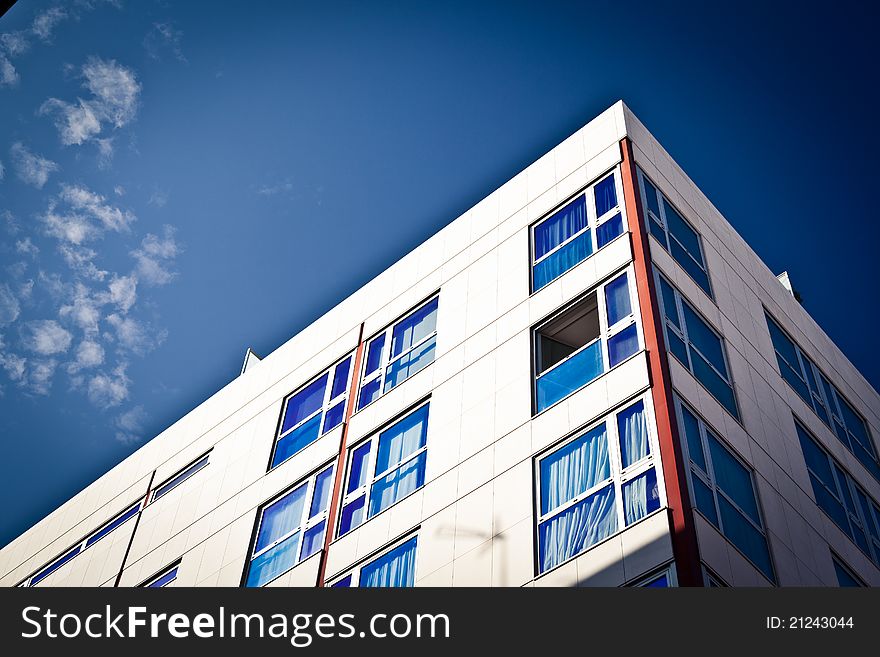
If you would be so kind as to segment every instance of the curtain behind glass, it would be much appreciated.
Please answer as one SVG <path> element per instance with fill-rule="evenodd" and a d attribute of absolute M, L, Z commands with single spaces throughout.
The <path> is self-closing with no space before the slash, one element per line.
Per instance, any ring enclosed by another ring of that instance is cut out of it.
<path fill-rule="evenodd" d="M 581 196 L 542 223 L 535 227 L 534 231 L 535 249 L 535 259 L 538 259 L 587 226 L 587 221 L 585 197 Z"/>
<path fill-rule="evenodd" d="M 643 401 L 640 401 L 618 413 L 617 417 L 622 463 L 622 467 L 625 468 L 647 456 L 649 452 L 648 434 Z"/>
<path fill-rule="evenodd" d="M 391 427 L 380 434 L 376 460 L 375 474 L 380 474 L 422 447 L 425 443 L 427 430 L 428 411 L 429 405 L 425 405 L 396 423 Z"/>
<path fill-rule="evenodd" d="M 596 485 L 610 476 L 610 464 L 607 446 L 606 428 L 604 423 L 580 438 L 567 445 L 541 461 L 541 514 L 545 514 L 573 499 Z"/>
<path fill-rule="evenodd" d="M 589 229 L 534 266 L 533 278 L 534 282 L 534 289 L 538 290 L 564 273 L 588 257 L 592 252 L 592 244 Z"/>
<path fill-rule="evenodd" d="M 622 492 L 625 522 L 627 526 L 643 518 L 660 507 L 660 499 L 655 470 L 651 468 L 623 486 Z"/>
<path fill-rule="evenodd" d="M 323 376 L 295 395 L 288 402 L 281 432 L 283 433 L 322 407 L 329 373 L 325 373 Z"/>
<path fill-rule="evenodd" d="M 255 552 L 260 550 L 300 525 L 302 518 L 307 486 L 303 484 L 281 499 L 267 507 L 263 513 L 263 517 L 254 550 Z"/>
<path fill-rule="evenodd" d="M 361 569 L 359 587 L 412 587 L 414 583 L 414 576 L 417 541 L 417 537 L 414 537 Z"/>
<path fill-rule="evenodd" d="M 436 330 L 436 321 L 439 298 L 435 298 L 398 323 L 392 331 L 391 354 L 392 359 Z"/>
<path fill-rule="evenodd" d="M 424 484 L 425 465 L 427 452 L 422 452 L 421 454 L 374 483 L 371 490 L 369 508 L 369 517 L 373 516 L 419 488 Z"/>
<path fill-rule="evenodd" d="M 539 529 L 541 548 L 541 572 L 545 571 L 568 559 L 615 532 L 617 528 L 617 517 L 615 509 L 615 497 L 613 485 L 609 485 L 543 523 Z"/>

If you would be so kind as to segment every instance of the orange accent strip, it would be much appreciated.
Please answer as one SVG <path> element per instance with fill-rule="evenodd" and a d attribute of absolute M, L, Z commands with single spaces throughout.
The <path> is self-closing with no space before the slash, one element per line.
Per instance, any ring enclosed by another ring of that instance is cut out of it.
<path fill-rule="evenodd" d="M 655 412 L 668 504 L 671 512 L 672 528 L 672 544 L 679 586 L 703 586 L 698 545 L 694 520 L 687 484 L 687 473 L 675 418 L 671 379 L 662 329 L 663 322 L 658 305 L 650 255 L 646 225 L 639 200 L 637 177 L 630 140 L 626 137 L 620 141 L 622 160 L 622 182 L 625 205 L 630 224 L 636 282 L 645 344 L 649 362 L 649 374 L 653 393 Z"/>
<path fill-rule="evenodd" d="M 325 576 L 327 557 L 335 528 L 336 517 L 340 500 L 344 476 L 344 471 L 347 442 L 350 419 L 354 412 L 356 397 L 361 377 L 360 370 L 365 344 L 363 340 L 364 324 L 362 323 L 360 327 L 357 350 L 355 356 L 347 407 L 344 418 L 336 467 L 334 482 L 326 524 L 324 547 L 321 553 L 316 587 L 325 587 Z"/>

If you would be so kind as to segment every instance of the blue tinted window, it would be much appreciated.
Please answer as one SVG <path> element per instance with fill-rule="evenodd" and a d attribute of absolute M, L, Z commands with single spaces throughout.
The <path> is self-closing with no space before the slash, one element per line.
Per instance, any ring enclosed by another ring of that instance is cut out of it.
<path fill-rule="evenodd" d="M 605 287 L 605 295 L 608 326 L 612 326 L 621 320 L 629 316 L 632 312 L 627 275 L 624 274 L 610 282 Z"/>
<path fill-rule="evenodd" d="M 351 364 L 351 356 L 336 366 L 330 398 L 333 399 L 346 392 L 346 387 L 348 380 Z"/>
<path fill-rule="evenodd" d="M 140 509 L 140 504 L 138 503 L 111 522 L 109 523 L 89 537 L 86 543 L 86 548 L 93 544 L 136 515 Z"/>
<path fill-rule="evenodd" d="M 606 425 L 603 423 L 579 438 L 571 442 L 540 461 L 541 501 L 541 514 L 546 514 L 589 490 L 611 476 L 611 468 L 607 444 Z"/>
<path fill-rule="evenodd" d="M 646 457 L 650 452 L 647 424 L 645 414 L 644 401 L 639 401 L 618 413 L 617 417 L 618 433 L 620 445 L 622 467 L 626 468 Z"/>
<path fill-rule="evenodd" d="M 567 360 L 542 374 L 536 381 L 537 411 L 541 411 L 577 390 L 596 378 L 604 372 L 601 341 L 597 340 Z"/>
<path fill-rule="evenodd" d="M 700 352 L 721 374 L 726 376 L 727 372 L 721 340 L 713 330 L 692 310 L 688 304 L 682 304 L 689 340 Z"/>
<path fill-rule="evenodd" d="M 259 551 L 274 542 L 300 525 L 302 521 L 307 485 L 302 485 L 297 488 L 266 508 L 263 512 L 262 519 L 254 550 Z"/>
<path fill-rule="evenodd" d="M 660 217 L 660 211 L 657 196 L 657 190 L 648 179 L 643 177 L 643 182 L 645 190 L 645 198 L 649 209 L 655 216 Z"/>
<path fill-rule="evenodd" d="M 539 259 L 587 226 L 587 218 L 585 197 L 583 195 L 569 204 L 546 220 L 536 226 L 534 230 L 534 238 L 535 260 Z"/>
<path fill-rule="evenodd" d="M 350 468 L 349 479 L 347 490 L 349 494 L 366 483 L 367 469 L 371 442 L 369 441 L 354 450 L 352 454 L 352 460 Z"/>
<path fill-rule="evenodd" d="M 341 513 L 339 535 L 343 535 L 352 529 L 360 525 L 364 521 L 364 516 L 366 496 L 363 495 L 344 506 Z"/>
<path fill-rule="evenodd" d="M 439 299 L 435 298 L 396 324 L 392 330 L 391 353 L 391 358 L 396 357 L 432 333 L 436 330 L 436 319 Z"/>
<path fill-rule="evenodd" d="M 660 508 L 660 499 L 655 470 L 651 468 L 644 473 L 624 484 L 622 490 L 625 522 L 627 526 L 634 523 Z"/>
<path fill-rule="evenodd" d="M 39 582 L 47 577 L 59 568 L 79 554 L 82 546 L 78 545 L 67 552 L 33 576 L 30 581 L 30 586 L 34 586 Z"/>
<path fill-rule="evenodd" d="M 413 587 L 415 579 L 415 573 L 417 538 L 415 537 L 360 568 L 359 587 Z"/>
<path fill-rule="evenodd" d="M 692 480 L 693 484 L 695 498 L 694 503 L 701 513 L 714 525 L 718 527 L 719 523 L 714 501 L 714 497 L 710 488 L 698 477 L 694 476 Z"/>
<path fill-rule="evenodd" d="M 700 247 L 698 235 L 664 199 L 664 209 L 668 228 L 672 234 L 682 245 L 693 258 L 702 264 L 702 259 L 700 255 Z"/>
<path fill-rule="evenodd" d="M 288 401 L 282 426 L 282 434 L 322 408 L 328 377 L 328 373 L 325 374 L 302 390 L 291 397 Z"/>
<path fill-rule="evenodd" d="M 333 587 L 342 587 L 344 588 L 351 587 L 352 581 L 352 575 L 348 575 L 331 586 Z"/>
<path fill-rule="evenodd" d="M 428 411 L 429 407 L 426 405 L 408 415 L 380 434 L 376 460 L 376 474 L 382 473 L 392 466 L 404 460 L 410 455 L 425 445 L 427 430 Z"/>
<path fill-rule="evenodd" d="M 333 468 L 329 468 L 316 477 L 309 514 L 310 519 L 327 509 L 328 504 L 333 484 Z"/>
<path fill-rule="evenodd" d="M 616 532 L 618 530 L 614 486 L 609 485 L 539 524 L 539 559 L 542 572 L 550 569 Z"/>
<path fill-rule="evenodd" d="M 586 231 L 535 265 L 533 270 L 534 290 L 538 290 L 557 278 L 588 257 L 592 252 L 592 244 L 589 231 Z"/>
<path fill-rule="evenodd" d="M 724 447 L 709 433 L 707 437 L 716 483 L 756 524 L 760 524 L 760 519 L 754 494 L 750 472 Z"/>
<path fill-rule="evenodd" d="M 210 457 L 206 455 L 174 477 L 166 483 L 156 489 L 153 496 L 153 501 L 157 500 L 169 492 L 184 481 L 192 476 L 207 465 Z"/>
<path fill-rule="evenodd" d="M 325 522 L 323 520 L 307 530 L 303 535 L 303 541 L 300 560 L 303 560 L 314 554 L 323 548 L 323 542 Z"/>
<path fill-rule="evenodd" d="M 435 355 L 436 337 L 433 337 L 389 365 L 385 383 L 385 392 L 391 389 L 433 362 Z"/>
<path fill-rule="evenodd" d="M 375 372 L 379 367 L 381 363 L 382 350 L 383 350 L 385 338 L 385 334 L 383 333 L 370 342 L 367 355 L 365 369 L 365 376 Z"/>
<path fill-rule="evenodd" d="M 375 481 L 370 490 L 369 518 L 373 516 L 397 502 L 424 485 L 425 465 L 427 452 L 422 452 L 416 457 L 405 463 L 385 476 Z"/>
<path fill-rule="evenodd" d="M 636 324 L 632 324 L 608 339 L 609 364 L 612 368 L 639 350 Z"/>
<path fill-rule="evenodd" d="M 596 209 L 596 216 L 600 217 L 617 206 L 617 200 L 614 175 L 612 174 L 595 185 L 594 190 Z"/>
<path fill-rule="evenodd" d="M 864 585 L 834 558 L 833 562 L 839 586 L 842 587 L 863 587 Z"/>
<path fill-rule="evenodd" d="M 322 433 L 326 433 L 331 430 L 342 424 L 344 417 L 344 413 L 346 401 L 344 400 L 338 403 L 327 411 L 325 415 Z"/>
<path fill-rule="evenodd" d="M 380 377 L 362 385 L 358 404 L 358 408 L 362 408 L 378 398 L 380 394 L 381 378 Z"/>
<path fill-rule="evenodd" d="M 319 432 L 321 425 L 321 415 L 319 414 L 281 438 L 277 443 L 272 465 L 273 467 L 286 460 L 319 438 Z"/>
<path fill-rule="evenodd" d="M 299 544 L 300 532 L 296 532 L 270 549 L 255 557 L 250 563 L 246 583 L 246 587 L 261 587 L 287 571 L 295 565 Z"/>
<path fill-rule="evenodd" d="M 617 214 L 600 225 L 596 229 L 597 248 L 601 248 L 623 233 L 623 223 L 621 213 Z"/>
<path fill-rule="evenodd" d="M 683 427 L 687 443 L 689 458 L 704 472 L 708 472 L 702 446 L 702 441 L 700 436 L 698 419 L 688 410 L 683 406 L 681 407 L 683 423 Z"/>
<path fill-rule="evenodd" d="M 147 587 L 156 588 L 165 587 L 176 579 L 178 570 L 178 567 L 175 567 L 170 570 L 147 585 Z"/>

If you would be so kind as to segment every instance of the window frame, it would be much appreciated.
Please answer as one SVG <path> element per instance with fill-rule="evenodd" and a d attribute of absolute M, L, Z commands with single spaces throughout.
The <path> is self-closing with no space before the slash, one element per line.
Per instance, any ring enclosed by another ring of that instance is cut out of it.
<path fill-rule="evenodd" d="M 664 249 L 669 256 L 678 264 L 680 269 L 714 302 L 714 288 L 706 260 L 702 234 L 695 228 L 693 224 L 679 209 L 650 177 L 649 178 L 639 166 L 637 173 L 641 204 L 646 222 L 646 230 Z M 682 220 L 696 234 L 700 260 L 699 262 L 690 251 L 670 230 L 664 205 L 664 201 L 675 211 Z M 703 287 L 678 260 L 673 253 L 670 240 L 674 240 L 681 249 L 706 276 L 708 291 Z M 658 217 L 650 208 L 647 199 L 648 194 L 645 185 L 646 179 L 656 191 L 658 208 L 662 216 Z M 664 243 L 651 229 L 651 223 L 652 217 L 662 230 L 666 238 Z"/>
<path fill-rule="evenodd" d="M 868 587 L 863 578 L 857 575 L 854 570 L 840 557 L 832 550 L 830 550 L 831 557 L 835 572 L 836 579 L 838 580 L 838 588 L 846 588 L 840 582 L 840 577 L 838 572 L 838 568 L 843 571 L 847 575 L 856 583 L 858 587 Z"/>
<path fill-rule="evenodd" d="M 339 583 L 348 577 L 351 577 L 351 583 L 345 588 L 360 588 L 360 574 L 364 567 L 368 566 L 414 538 L 416 539 L 416 557 L 413 568 L 413 583 L 414 587 L 417 580 L 419 536 L 421 527 L 417 527 L 408 531 L 402 536 L 393 540 L 369 555 L 361 559 L 351 566 L 341 571 L 326 583 L 327 588 L 337 587 Z"/>
<path fill-rule="evenodd" d="M 529 256 L 530 262 L 529 273 L 530 295 L 535 294 L 557 280 L 570 271 L 587 260 L 599 251 L 629 232 L 625 209 L 622 180 L 619 164 L 616 164 L 555 207 L 529 226 Z M 538 227 L 553 218 L 556 214 L 583 197 L 585 206 L 586 224 L 582 229 L 573 234 L 536 259 L 536 243 L 535 234 Z M 586 233 L 590 233 L 590 253 L 583 259 L 540 287 L 535 286 L 535 267 L 555 253 Z M 595 187 L 611 176 L 614 176 L 614 186 L 617 204 L 601 215 L 597 215 Z M 613 238 L 600 247 L 596 233 L 599 228 L 615 218 L 619 213 L 621 220 L 621 234 Z"/>
<path fill-rule="evenodd" d="M 785 382 L 814 413 L 839 441 L 874 478 L 880 481 L 880 456 L 869 425 L 862 414 L 855 408 L 800 346 L 765 307 L 764 312 L 780 376 Z M 846 404 L 857 420 L 861 421 L 871 452 L 867 455 L 873 458 L 874 469 L 863 462 L 853 444 L 863 445 L 847 425 L 841 404 Z M 793 365 L 777 348 L 773 338 L 773 326 L 790 343 L 798 360 L 799 369 L 795 370 Z M 810 398 L 810 404 L 791 382 L 784 376 L 780 360 L 785 363 L 799 379 Z M 846 437 L 846 441 L 838 432 L 837 426 L 841 427 Z M 817 408 L 817 404 L 826 412 L 825 418 Z M 815 390 L 811 382 L 815 382 Z M 811 373 L 813 378 L 807 378 Z"/>
<path fill-rule="evenodd" d="M 438 333 L 436 321 L 433 331 L 396 356 L 391 357 L 392 340 L 394 329 L 401 323 L 431 303 L 437 300 L 437 312 L 439 320 L 439 304 L 440 292 L 436 291 L 383 329 L 377 332 L 364 342 L 364 353 L 360 368 L 355 404 L 355 413 L 359 412 L 377 401 L 382 397 L 404 383 L 408 379 L 430 366 L 436 359 L 436 343 L 435 348 L 435 355 L 432 361 L 387 390 L 385 388 L 388 379 L 387 372 L 391 365 L 417 350 L 431 340 L 436 340 Z M 366 373 L 370 348 L 373 342 L 380 338 L 384 340 L 380 352 L 379 363 L 375 371 Z M 379 390 L 378 395 L 365 404 L 361 405 L 361 396 L 365 386 L 374 382 L 379 380 Z"/>
<path fill-rule="evenodd" d="M 531 328 L 532 354 L 532 416 L 535 417 L 574 395 L 585 387 L 628 361 L 645 350 L 644 336 L 639 309 L 634 270 L 632 264 L 612 274 L 575 299 L 550 314 Z M 543 371 L 538 372 L 542 356 L 540 336 L 543 329 L 587 299 L 594 294 L 596 295 L 596 309 L 599 321 L 599 335 Z M 568 394 L 543 408 L 539 408 L 538 391 L 538 380 L 545 376 L 594 345 L 597 341 L 601 341 L 602 371 L 596 377 L 586 382 Z M 610 326 L 607 311 L 606 289 L 622 277 L 626 277 L 630 308 L 630 312 Z M 634 325 L 638 344 L 636 351 L 612 366 L 609 351 L 609 340 Z"/>
<path fill-rule="evenodd" d="M 773 554 L 770 548 L 769 531 L 766 527 L 766 519 L 755 476 L 756 470 L 745 461 L 718 431 L 677 394 L 674 396 L 677 427 L 682 438 L 680 442 L 686 461 L 688 473 L 687 481 L 692 511 L 700 515 L 763 576 L 774 585 L 778 585 L 778 576 Z M 751 517 L 748 511 L 742 508 L 717 482 L 715 468 L 712 457 L 708 434 L 741 466 L 748 472 L 753 497 L 760 522 L 760 527 Z M 764 537 L 771 573 L 768 574 L 741 549 L 725 531 L 718 495 L 723 495 L 724 499 L 745 520 Z M 703 459 L 706 465 L 705 470 L 694 460 L 690 452 L 683 416 L 684 408 L 697 420 Z M 698 507 L 693 482 L 694 475 L 712 492 L 716 522 L 711 521 Z"/>
<path fill-rule="evenodd" d="M 332 431 L 344 424 L 346 405 L 351 389 L 351 385 L 354 374 L 354 359 L 355 351 L 350 351 L 342 358 L 335 361 L 329 366 L 287 395 L 282 400 L 281 409 L 268 465 L 267 472 L 271 471 L 285 463 Z M 321 407 L 286 430 L 282 432 L 284 421 L 290 401 L 296 396 L 326 375 L 327 379 Z M 279 444 L 284 439 L 312 420 L 318 415 L 322 416 L 316 439 L 277 463 L 274 463 Z M 333 398 L 332 393 L 336 369 L 349 359 L 349 370 L 347 375 L 343 392 Z M 325 432 L 324 426 L 327 413 L 341 403 L 343 404 L 343 421 Z"/>
<path fill-rule="evenodd" d="M 242 579 L 242 586 L 248 588 L 262 588 L 290 571 L 298 565 L 323 550 L 323 543 L 326 539 L 328 529 L 329 510 L 333 502 L 333 489 L 332 484 L 335 480 L 336 462 L 331 460 L 266 501 L 259 505 L 247 558 Z M 257 550 L 257 544 L 265 518 L 265 512 L 272 506 L 303 486 L 306 487 L 301 518 L 299 524 L 293 529 Z M 253 561 L 260 556 L 273 549 L 297 533 L 300 534 L 296 551 L 296 556 L 290 567 L 258 586 L 248 587 L 247 583 Z M 318 479 L 321 475 L 329 472 L 331 487 L 326 507 L 314 516 L 309 517 Z M 305 557 L 302 556 L 305 532 L 319 524 L 325 522 L 321 549 Z"/>
<path fill-rule="evenodd" d="M 181 560 L 179 560 L 166 567 L 140 584 L 138 588 L 164 588 L 168 587 L 176 581 L 178 577 L 179 569 L 181 564 Z M 173 577 L 159 587 L 154 586 L 159 580 L 173 573 Z"/>
<path fill-rule="evenodd" d="M 667 353 L 677 360 L 706 391 L 738 424 L 742 424 L 738 397 L 727 350 L 727 342 L 724 337 L 695 306 L 691 301 L 687 300 L 677 287 L 655 267 L 656 300 L 662 313 L 663 335 Z M 726 372 L 721 373 L 707 356 L 691 341 L 684 310 L 685 305 L 692 312 L 718 340 Z M 694 368 L 691 350 L 695 351 L 702 359 L 730 388 L 736 413 L 732 412 L 722 401 L 715 396 L 709 388 L 697 375 Z M 671 321 L 667 313 L 662 291 L 662 281 L 672 289 L 675 303 L 675 312 L 680 328 Z M 687 353 L 687 363 L 682 362 L 680 357 L 672 350 L 669 336 L 670 329 L 675 337 L 684 342 Z"/>
<path fill-rule="evenodd" d="M 423 488 L 428 481 L 423 481 L 422 485 L 393 502 L 373 516 L 369 515 L 372 488 L 375 483 L 383 479 L 388 475 L 415 460 L 428 451 L 428 435 L 431 397 L 418 402 L 389 421 L 346 448 L 345 471 L 340 492 L 339 509 L 334 530 L 334 539 L 339 539 L 358 529 L 370 520 L 391 508 Z M 425 444 L 379 474 L 375 473 L 377 452 L 381 435 L 423 408 L 427 408 Z M 367 468 L 363 484 L 350 492 L 348 490 L 354 453 L 368 442 L 370 446 L 367 458 Z M 341 533 L 343 510 L 349 504 L 364 495 L 364 516 L 361 522 L 344 533 Z M 425 458 L 427 468 L 427 454 Z"/>
<path fill-rule="evenodd" d="M 532 457 L 533 464 L 534 512 L 533 534 L 535 549 L 535 577 L 541 577 L 581 556 L 600 544 L 667 508 L 668 506 L 653 404 L 653 396 L 650 390 L 646 390 L 609 410 L 597 419 L 558 440 Z M 542 514 L 541 481 L 541 466 L 543 460 L 550 457 L 604 424 L 606 433 L 610 476 L 554 508 Z M 609 486 L 614 488 L 617 529 L 614 533 L 559 562 L 546 570 L 542 570 L 541 557 L 541 526 L 576 505 Z M 618 416 L 642 401 L 648 439 L 649 453 L 624 468 L 621 454 Z M 626 524 L 623 491 L 625 485 L 645 474 L 654 468 L 659 497 L 659 507 L 629 525 Z"/>
<path fill-rule="evenodd" d="M 645 575 L 639 576 L 629 583 L 622 586 L 633 588 L 642 588 L 649 587 L 652 583 L 665 576 L 667 579 L 667 584 L 666 588 L 678 588 L 678 583 L 676 574 L 675 563 L 670 563 Z"/>
<path fill-rule="evenodd" d="M 210 456 L 213 450 L 213 447 L 167 478 L 159 485 L 155 487 L 151 490 L 149 503 L 152 504 L 171 492 L 209 465 L 210 461 Z"/>

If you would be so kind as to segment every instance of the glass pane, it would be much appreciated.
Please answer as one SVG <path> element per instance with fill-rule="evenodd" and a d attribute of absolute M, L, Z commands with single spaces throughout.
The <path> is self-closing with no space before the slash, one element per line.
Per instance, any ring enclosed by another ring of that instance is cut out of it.
<path fill-rule="evenodd" d="M 95 543 L 118 527 L 137 514 L 141 508 L 139 503 L 132 507 L 127 511 L 89 537 L 86 543 L 86 547 L 88 547 Z"/>
<path fill-rule="evenodd" d="M 691 351 L 694 376 L 705 386 L 708 390 L 728 411 L 733 417 L 739 418 L 734 394 L 730 385 L 723 379 L 718 374 L 696 351 Z"/>
<path fill-rule="evenodd" d="M 656 510 L 660 508 L 660 499 L 655 470 L 652 468 L 623 485 L 622 492 L 624 507 L 625 522 L 627 526 L 631 525 Z"/>
<path fill-rule="evenodd" d="M 664 198 L 663 202 L 666 222 L 669 231 L 696 261 L 703 265 L 701 254 L 698 235 L 672 207 Z"/>
<path fill-rule="evenodd" d="M 670 238 L 670 252 L 673 257 L 705 292 L 711 297 L 711 292 L 708 275 L 682 247 L 674 238 Z"/>
<path fill-rule="evenodd" d="M 391 358 L 396 357 L 435 331 L 439 298 L 434 298 L 395 325 L 392 332 L 391 353 Z"/>
<path fill-rule="evenodd" d="M 839 394 L 837 396 L 845 424 L 847 429 L 863 447 L 873 453 L 873 446 L 868 436 L 867 430 L 864 422 L 847 401 Z"/>
<path fill-rule="evenodd" d="M 329 374 L 325 374 L 289 399 L 287 405 L 282 426 L 281 433 L 285 432 L 322 408 L 327 383 Z"/>
<path fill-rule="evenodd" d="M 609 327 L 629 316 L 632 312 L 628 283 L 626 274 L 625 274 L 608 283 L 605 287 L 605 291 L 606 311 Z"/>
<path fill-rule="evenodd" d="M 597 340 L 589 346 L 567 360 L 541 375 L 536 382 L 537 410 L 540 411 L 567 396 L 601 375 L 604 371 L 602 357 L 601 342 Z"/>
<path fill-rule="evenodd" d="M 307 485 L 303 484 L 263 510 L 262 520 L 254 549 L 254 552 L 258 552 L 264 548 L 298 527 L 302 524 Z"/>
<path fill-rule="evenodd" d="M 819 447 L 800 425 L 796 423 L 796 429 L 807 466 L 828 488 L 835 489 L 835 484 L 828 458 L 824 451 Z"/>
<path fill-rule="evenodd" d="M 417 542 L 418 538 L 414 537 L 368 564 L 362 567 L 360 575 L 360 587 L 410 587 L 414 586 Z"/>
<path fill-rule="evenodd" d="M 187 479 L 195 474 L 208 464 L 209 458 L 207 455 L 187 468 L 182 472 L 160 487 L 155 490 L 153 497 L 154 501 L 160 498 Z"/>
<path fill-rule="evenodd" d="M 810 472 L 810 479 L 817 505 L 826 512 L 833 521 L 847 534 L 852 536 L 852 533 L 847 514 L 843 506 L 837 498 Z"/>
<path fill-rule="evenodd" d="M 178 570 L 177 566 L 166 573 L 162 575 L 148 585 L 147 587 L 152 588 L 158 588 L 165 587 L 176 579 Z"/>
<path fill-rule="evenodd" d="M 667 330 L 667 336 L 669 344 L 669 349 L 674 356 L 687 368 L 689 368 L 689 362 L 687 348 L 683 340 L 670 329 Z"/>
<path fill-rule="evenodd" d="M 811 397 L 806 384 L 798 372 L 797 374 L 785 360 L 781 359 L 777 353 L 777 359 L 781 375 L 792 387 L 797 393 L 808 405 L 812 404 Z"/>
<path fill-rule="evenodd" d="M 595 185 L 594 190 L 596 209 L 596 216 L 601 217 L 606 213 L 617 206 L 617 201 L 614 175 L 612 174 Z"/>
<path fill-rule="evenodd" d="M 585 197 L 581 196 L 541 223 L 534 227 L 534 242 L 535 260 L 539 259 L 569 238 L 587 226 L 587 218 Z"/>
<path fill-rule="evenodd" d="M 697 419 L 687 408 L 682 405 L 681 407 L 683 427 L 687 443 L 689 458 L 705 472 L 708 473 L 699 431 L 699 424 Z"/>
<path fill-rule="evenodd" d="M 376 460 L 377 465 L 375 471 L 377 475 L 406 459 L 410 455 L 425 445 L 426 440 L 429 406 L 425 405 L 402 419 L 380 434 Z"/>
<path fill-rule="evenodd" d="M 667 242 L 667 237 L 664 229 L 657 219 L 655 219 L 654 215 L 650 215 L 649 228 L 650 233 L 656 237 L 664 248 L 664 249 L 668 249 Z"/>
<path fill-rule="evenodd" d="M 385 393 L 391 389 L 433 362 L 435 355 L 436 337 L 432 337 L 418 347 L 389 365 L 386 372 Z"/>
<path fill-rule="evenodd" d="M 332 587 L 351 587 L 352 580 L 352 576 L 350 574 L 345 577 L 332 585 Z"/>
<path fill-rule="evenodd" d="M 692 480 L 695 498 L 694 503 L 697 509 L 714 525 L 718 528 L 719 524 L 714 501 L 714 496 L 711 490 L 698 476 L 692 475 Z"/>
<path fill-rule="evenodd" d="M 639 349 L 637 329 L 635 323 L 631 325 L 612 336 L 608 340 L 609 362 L 610 368 L 615 366 L 637 352 Z"/>
<path fill-rule="evenodd" d="M 365 499 L 365 495 L 363 495 L 343 507 L 341 514 L 339 536 L 341 536 L 360 525 L 364 521 Z"/>
<path fill-rule="evenodd" d="M 861 587 L 864 585 L 852 575 L 851 575 L 849 571 L 840 564 L 839 564 L 836 559 L 833 562 L 838 582 L 840 587 Z"/>
<path fill-rule="evenodd" d="M 774 577 L 768 547 L 765 537 L 732 506 L 723 497 L 719 496 L 719 505 L 724 535 L 746 555 L 765 575 L 769 580 L 774 581 Z"/>
<path fill-rule="evenodd" d="M 254 558 L 250 564 L 246 583 L 246 587 L 261 587 L 293 567 L 296 562 L 296 557 L 300 534 L 297 532 L 269 550 Z"/>
<path fill-rule="evenodd" d="M 617 519 L 614 489 L 613 485 L 609 485 L 539 525 L 540 559 L 540 571 L 544 572 L 581 552 L 617 531 Z"/>
<path fill-rule="evenodd" d="M 723 351 L 721 339 L 687 304 L 683 304 L 684 316 L 689 340 L 712 365 L 722 374 L 726 376 L 727 372 Z"/>
<path fill-rule="evenodd" d="M 534 290 L 538 290 L 557 278 L 587 258 L 592 252 L 592 243 L 589 229 L 578 236 L 534 266 L 533 274 L 534 284 Z"/>
<path fill-rule="evenodd" d="M 682 327 L 680 321 L 676 303 L 674 290 L 666 280 L 661 277 L 659 279 L 661 296 L 664 314 L 671 322 L 680 331 Z"/>
<path fill-rule="evenodd" d="M 715 479 L 717 486 L 733 500 L 757 525 L 762 525 L 753 488 L 751 474 L 711 433 L 707 432 L 708 445 Z"/>
<path fill-rule="evenodd" d="M 312 518 L 327 509 L 328 503 L 332 489 L 333 481 L 333 468 L 330 467 L 316 476 L 314 490 L 308 518 Z"/>
<path fill-rule="evenodd" d="M 314 554 L 323 548 L 325 521 L 323 521 L 306 530 L 303 536 L 303 542 L 300 559 L 303 560 Z"/>
<path fill-rule="evenodd" d="M 381 377 L 377 377 L 371 381 L 362 385 L 358 405 L 359 409 L 364 407 L 376 399 L 380 396 L 380 387 Z"/>
<path fill-rule="evenodd" d="M 597 227 L 596 232 L 597 244 L 597 248 L 601 248 L 623 233 L 623 223 L 621 213 L 617 214 Z"/>
<path fill-rule="evenodd" d="M 350 371 L 352 358 L 350 357 L 336 366 L 331 392 L 331 400 L 345 393 Z"/>
<path fill-rule="evenodd" d="M 408 495 L 419 488 L 424 484 L 425 466 L 427 452 L 423 452 L 416 457 L 382 478 L 374 482 L 371 488 L 368 518 L 372 517 Z"/>
<path fill-rule="evenodd" d="M 769 316 L 765 316 L 767 320 L 768 327 L 775 350 L 793 367 L 800 371 L 796 350 L 794 345 L 789 339 Z"/>
<path fill-rule="evenodd" d="M 370 440 L 358 447 L 353 451 L 349 475 L 349 480 L 346 493 L 350 493 L 362 486 L 366 483 L 368 460 L 371 444 Z"/>
<path fill-rule="evenodd" d="M 341 424 L 343 420 L 346 400 L 342 400 L 326 412 L 323 426 L 322 433 L 327 433 Z"/>
<path fill-rule="evenodd" d="M 618 433 L 620 444 L 622 467 L 626 468 L 639 461 L 650 453 L 647 424 L 644 409 L 644 401 L 639 401 L 617 414 Z"/>
<path fill-rule="evenodd" d="M 379 367 L 381 363 L 381 358 L 386 334 L 383 333 L 371 341 L 368 348 L 364 376 L 366 376 L 376 371 Z"/>
<path fill-rule="evenodd" d="M 665 588 L 669 587 L 668 575 L 664 574 L 661 576 L 651 580 L 643 585 L 643 587 L 660 588 Z"/>
<path fill-rule="evenodd" d="M 541 515 L 545 515 L 594 487 L 611 476 L 605 423 L 603 423 L 540 461 Z"/>
<path fill-rule="evenodd" d="M 649 180 L 643 176 L 642 178 L 644 186 L 646 202 L 649 210 L 659 217 L 660 213 L 657 197 L 657 190 Z"/>
<path fill-rule="evenodd" d="M 307 422 L 301 425 L 280 439 L 277 444 L 272 466 L 273 467 L 284 461 L 310 444 L 318 438 L 321 424 L 321 414 L 319 413 Z"/>
<path fill-rule="evenodd" d="M 44 568 L 31 578 L 29 586 L 33 586 L 50 575 L 66 563 L 78 555 L 81 549 L 81 545 L 77 545 L 66 553 Z"/>

